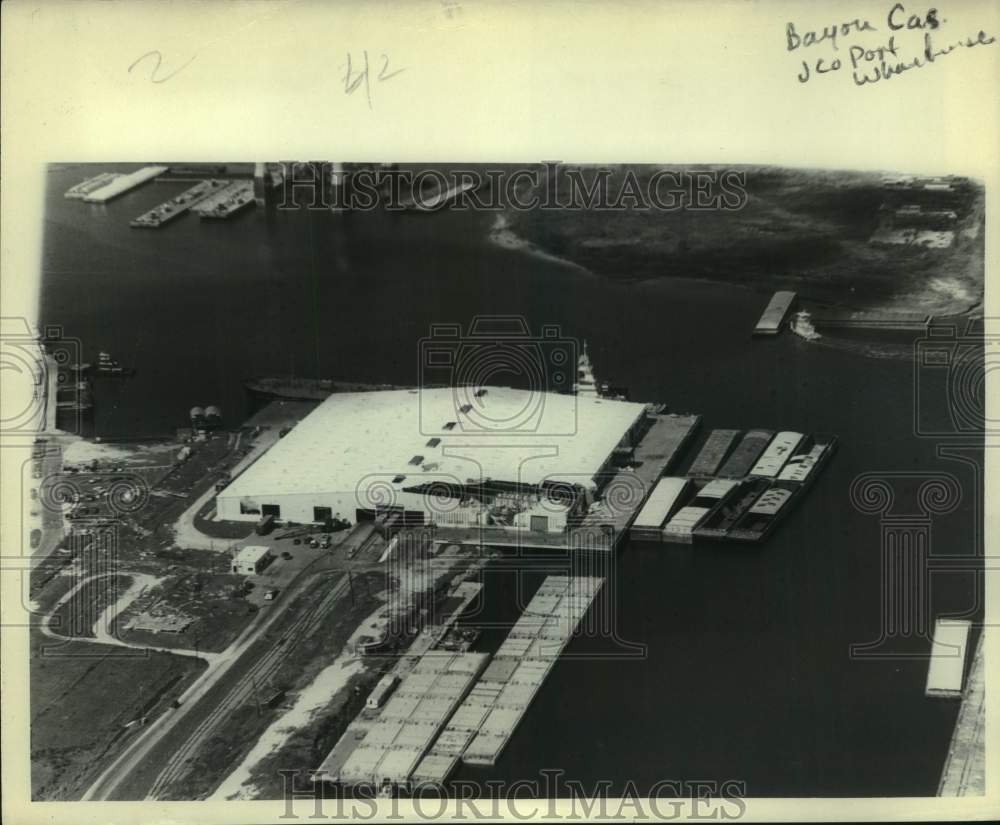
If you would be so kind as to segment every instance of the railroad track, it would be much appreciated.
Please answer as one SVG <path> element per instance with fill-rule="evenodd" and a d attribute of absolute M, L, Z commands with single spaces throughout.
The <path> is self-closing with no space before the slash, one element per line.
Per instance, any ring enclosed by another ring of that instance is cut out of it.
<path fill-rule="evenodd" d="M 186 773 L 189 763 L 198 749 L 205 744 L 221 721 L 248 700 L 255 690 L 255 685 L 263 682 L 277 671 L 300 640 L 314 632 L 337 601 L 350 586 L 346 576 L 320 600 L 309 607 L 284 631 L 278 641 L 240 678 L 236 684 L 195 729 L 180 748 L 173 754 L 148 791 L 146 800 L 154 800 Z"/>

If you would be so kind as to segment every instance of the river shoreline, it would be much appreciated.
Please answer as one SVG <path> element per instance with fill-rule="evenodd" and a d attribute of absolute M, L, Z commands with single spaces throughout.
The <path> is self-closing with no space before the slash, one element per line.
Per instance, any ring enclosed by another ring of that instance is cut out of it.
<path fill-rule="evenodd" d="M 603 275 L 572 259 L 549 252 L 514 231 L 505 216 L 498 215 L 489 233 L 490 242 L 504 249 L 523 252 L 536 258 L 571 268 L 594 278 L 604 277 L 624 283 L 642 285 L 675 280 L 707 284 L 729 284 L 734 287 L 765 294 L 784 289 L 796 291 L 800 299 L 808 302 L 812 307 L 872 313 L 901 314 L 926 311 L 927 307 L 901 297 L 895 300 L 845 301 L 822 291 L 815 291 L 815 286 L 788 278 L 776 278 L 773 284 L 757 285 L 733 283 L 723 278 L 715 278 L 693 275 L 678 275 L 666 274 L 656 277 L 638 277 L 633 280 L 616 279 Z M 936 320 L 981 318 L 983 297 L 981 293 L 972 300 L 956 298 L 954 305 L 945 307 L 943 311 L 926 312 Z"/>

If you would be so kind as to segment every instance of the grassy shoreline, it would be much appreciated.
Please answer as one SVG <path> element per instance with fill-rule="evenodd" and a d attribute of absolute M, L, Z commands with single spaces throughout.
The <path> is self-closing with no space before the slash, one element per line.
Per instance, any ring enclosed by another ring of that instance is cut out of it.
<path fill-rule="evenodd" d="M 730 283 L 763 292 L 792 288 L 808 301 L 857 310 L 957 315 L 974 311 L 982 302 L 985 222 L 982 186 L 964 179 L 952 179 L 950 192 L 887 187 L 875 173 L 840 173 L 746 167 L 746 202 L 737 210 L 569 209 L 506 210 L 495 222 L 490 237 L 497 245 L 558 261 L 624 283 L 676 277 Z M 896 210 L 913 202 L 927 212 L 935 210 L 955 212 L 946 229 L 954 234 L 950 247 L 940 249 L 880 242 L 876 237 L 898 219 Z M 645 182 L 660 168 L 651 166 L 613 167 L 607 188 L 613 195 L 628 172 Z M 546 180 L 522 192 L 520 197 L 543 196 Z"/>

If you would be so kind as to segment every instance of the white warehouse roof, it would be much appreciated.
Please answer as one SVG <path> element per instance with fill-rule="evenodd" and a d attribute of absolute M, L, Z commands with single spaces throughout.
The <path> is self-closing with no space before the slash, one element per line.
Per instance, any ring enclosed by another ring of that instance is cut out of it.
<path fill-rule="evenodd" d="M 545 480 L 564 481 L 587 486 L 645 408 L 642 404 L 613 400 L 488 386 L 480 396 L 471 388 L 443 388 L 332 394 L 219 494 L 222 499 L 356 491 L 373 484 L 390 484 L 396 476 L 404 475 L 403 488 L 436 481 L 464 484 L 485 479 L 537 485 Z"/>

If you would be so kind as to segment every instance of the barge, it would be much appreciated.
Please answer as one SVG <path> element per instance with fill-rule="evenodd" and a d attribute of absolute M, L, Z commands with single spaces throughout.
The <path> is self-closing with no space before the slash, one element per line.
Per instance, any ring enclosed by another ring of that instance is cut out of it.
<path fill-rule="evenodd" d="M 758 543 L 766 539 L 804 494 L 834 450 L 837 439 L 831 435 L 808 436 L 793 432 L 779 432 L 772 440 L 770 431 L 753 430 L 748 432 L 717 477 L 708 479 L 689 476 L 683 486 L 676 483 L 685 479 L 661 479 L 676 488 L 676 495 L 669 497 L 657 485 L 628 535 L 634 540 L 687 544 L 700 540 Z M 659 526 L 654 523 L 662 516 L 663 520 Z"/>
<path fill-rule="evenodd" d="M 294 377 L 270 376 L 254 378 L 244 382 L 244 387 L 251 393 L 258 396 L 288 400 L 313 400 L 320 401 L 335 393 L 352 392 L 384 391 L 414 388 L 393 385 L 338 381 L 327 379 L 317 379 Z"/>
<path fill-rule="evenodd" d="M 629 538 L 636 541 L 660 541 L 662 526 L 674 512 L 678 501 L 687 489 L 690 482 L 687 478 L 665 477 L 659 480 L 630 528 Z"/>
<path fill-rule="evenodd" d="M 718 472 L 718 476 L 728 478 L 742 478 L 748 475 L 767 446 L 774 434 L 771 430 L 749 430 Z"/>
<path fill-rule="evenodd" d="M 796 299 L 796 293 L 791 291 L 778 291 L 773 295 L 753 331 L 753 336 L 775 336 L 781 331 L 786 318 Z"/>
<path fill-rule="evenodd" d="M 673 518 L 664 525 L 661 535 L 664 542 L 689 544 L 693 543 L 695 532 L 699 525 L 729 497 L 737 486 L 737 482 L 729 479 L 713 479 L 698 490 L 696 495 L 685 507 L 681 508 Z"/>
<path fill-rule="evenodd" d="M 958 698 L 962 697 L 967 646 L 971 625 L 971 621 L 939 618 L 935 624 L 925 692 L 926 696 L 934 698 Z"/>
<path fill-rule="evenodd" d="M 130 226 L 134 228 L 158 228 L 180 216 L 197 204 L 228 185 L 227 181 L 219 179 L 211 179 L 202 181 L 175 197 L 155 207 L 131 221 Z"/>
<path fill-rule="evenodd" d="M 700 451 L 690 466 L 687 475 L 693 477 L 713 477 L 729 453 L 740 432 L 739 430 L 723 429 L 711 431 Z"/>
<path fill-rule="evenodd" d="M 731 530 L 770 485 L 766 479 L 756 478 L 749 478 L 737 483 L 727 501 L 706 517 L 694 531 L 695 539 L 725 540 Z"/>
<path fill-rule="evenodd" d="M 251 206 L 256 204 L 253 185 L 253 181 L 232 181 L 224 188 L 192 207 L 191 211 L 202 219 L 226 219 Z"/>
<path fill-rule="evenodd" d="M 786 465 L 787 475 L 774 478 L 766 488 L 728 532 L 725 538 L 734 541 L 756 543 L 763 541 L 792 510 L 818 475 L 820 470 L 830 458 L 836 446 L 836 436 L 818 435 L 814 439 L 799 441 L 809 446 L 789 458 Z M 767 481 L 767 477 L 757 476 L 759 480 Z"/>
<path fill-rule="evenodd" d="M 777 476 L 787 461 L 794 453 L 802 441 L 803 435 L 798 432 L 778 432 L 751 469 L 747 475 L 773 478 Z"/>

